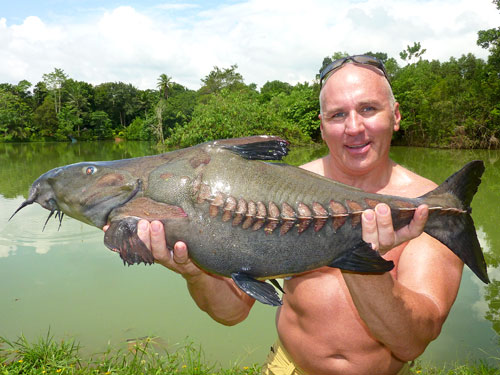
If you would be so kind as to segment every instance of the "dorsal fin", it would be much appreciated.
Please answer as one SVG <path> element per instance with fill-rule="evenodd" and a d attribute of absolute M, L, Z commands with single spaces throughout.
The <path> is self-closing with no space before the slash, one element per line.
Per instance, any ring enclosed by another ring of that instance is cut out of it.
<path fill-rule="evenodd" d="M 289 153 L 289 149 L 288 148 L 289 142 L 281 138 L 272 136 L 255 136 L 246 138 L 230 139 L 221 141 L 217 141 L 222 147 L 237 154 L 245 159 L 254 160 L 280 160 Z"/>

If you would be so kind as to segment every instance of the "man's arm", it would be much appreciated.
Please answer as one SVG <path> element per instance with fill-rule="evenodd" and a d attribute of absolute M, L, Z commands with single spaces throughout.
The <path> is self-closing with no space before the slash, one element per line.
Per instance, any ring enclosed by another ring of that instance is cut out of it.
<path fill-rule="evenodd" d="M 187 245 L 182 242 L 177 242 L 172 252 L 167 249 L 164 230 L 161 222 L 157 221 L 150 223 L 145 220 L 141 220 L 138 225 L 138 235 L 147 247 L 151 249 L 156 262 L 182 275 L 186 280 L 189 291 L 193 299 L 200 309 L 208 313 L 214 320 L 225 325 L 233 325 L 245 320 L 255 300 L 240 290 L 231 279 L 209 274 L 199 268 L 189 259 Z"/>
<path fill-rule="evenodd" d="M 425 233 L 421 234 L 426 221 L 428 212 L 426 207 L 419 207 L 410 225 L 397 232 L 393 229 L 389 210 L 377 207 L 375 211 L 364 212 L 362 220 L 364 240 L 374 244 L 383 253 L 401 243 L 411 239 L 402 252 L 398 263 L 396 272 L 379 275 L 369 275 L 343 272 L 343 276 L 360 316 L 367 325 L 374 337 L 390 349 L 395 356 L 404 361 L 412 360 L 419 356 L 430 342 L 437 337 L 456 297 L 461 279 L 463 264 L 447 247 Z"/>

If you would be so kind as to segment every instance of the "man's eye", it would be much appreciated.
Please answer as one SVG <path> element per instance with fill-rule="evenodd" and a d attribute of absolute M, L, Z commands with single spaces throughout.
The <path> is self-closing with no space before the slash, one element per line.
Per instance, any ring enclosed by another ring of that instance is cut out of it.
<path fill-rule="evenodd" d="M 368 107 L 364 107 L 362 110 L 362 112 L 366 112 L 364 113 L 368 112 L 375 111 L 375 107 L 369 106 Z"/>
<path fill-rule="evenodd" d="M 337 112 L 339 113 L 335 113 L 330 117 L 333 119 L 340 119 L 345 117 L 345 113 L 343 112 Z"/>

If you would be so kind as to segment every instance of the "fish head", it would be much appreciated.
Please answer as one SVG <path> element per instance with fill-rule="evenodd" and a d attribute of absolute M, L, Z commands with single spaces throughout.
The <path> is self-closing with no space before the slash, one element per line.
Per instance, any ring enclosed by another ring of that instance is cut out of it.
<path fill-rule="evenodd" d="M 51 212 L 63 213 L 85 223 L 101 228 L 107 223 L 109 213 L 114 209 L 123 205 L 135 197 L 142 189 L 142 180 L 133 176 L 128 170 L 119 168 L 112 162 L 82 162 L 52 169 L 40 176 L 31 186 L 28 199 L 15 211 L 11 218 L 22 208 L 35 202 Z"/>

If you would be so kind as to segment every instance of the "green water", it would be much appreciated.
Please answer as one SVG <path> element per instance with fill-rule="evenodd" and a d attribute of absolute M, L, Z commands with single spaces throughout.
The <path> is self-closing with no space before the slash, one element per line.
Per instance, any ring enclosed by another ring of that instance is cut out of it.
<path fill-rule="evenodd" d="M 148 143 L 131 143 L 94 142 L 70 144 L 0 144 L 0 336 L 14 338 L 23 333 L 30 339 L 46 334 L 48 329 L 58 338 L 75 337 L 90 354 L 102 350 L 109 346 L 126 348 L 126 340 L 146 336 L 158 336 L 158 341 L 167 346 L 184 342 L 187 338 L 202 346 L 208 359 L 225 365 L 239 361 L 242 365 L 263 361 L 276 335 L 274 325 L 274 308 L 257 303 L 247 320 L 234 327 L 225 327 L 216 323 L 197 308 L 189 296 L 183 278 L 159 266 L 144 266 L 124 267 L 117 255 L 106 249 L 102 243 L 103 232 L 66 217 L 59 232 L 57 220 L 51 219 L 42 233 L 48 212 L 37 205 L 28 206 L 10 221 L 9 217 L 26 197 L 30 184 L 42 173 L 57 166 L 85 160 L 110 160 L 153 154 L 157 151 Z M 439 338 L 428 347 L 422 359 L 438 363 L 466 358 L 500 358 L 500 295 L 500 232 L 497 215 L 500 202 L 500 151 L 455 151 L 394 147 L 391 155 L 394 159 L 418 173 L 439 183 L 470 160 L 483 159 L 487 167 L 481 187 L 473 202 L 473 215 L 481 242 L 485 251 L 492 283 L 486 287 L 466 268 L 459 295 Z M 287 161 L 293 164 L 299 164 L 325 154 L 325 148 L 293 149 Z"/>

